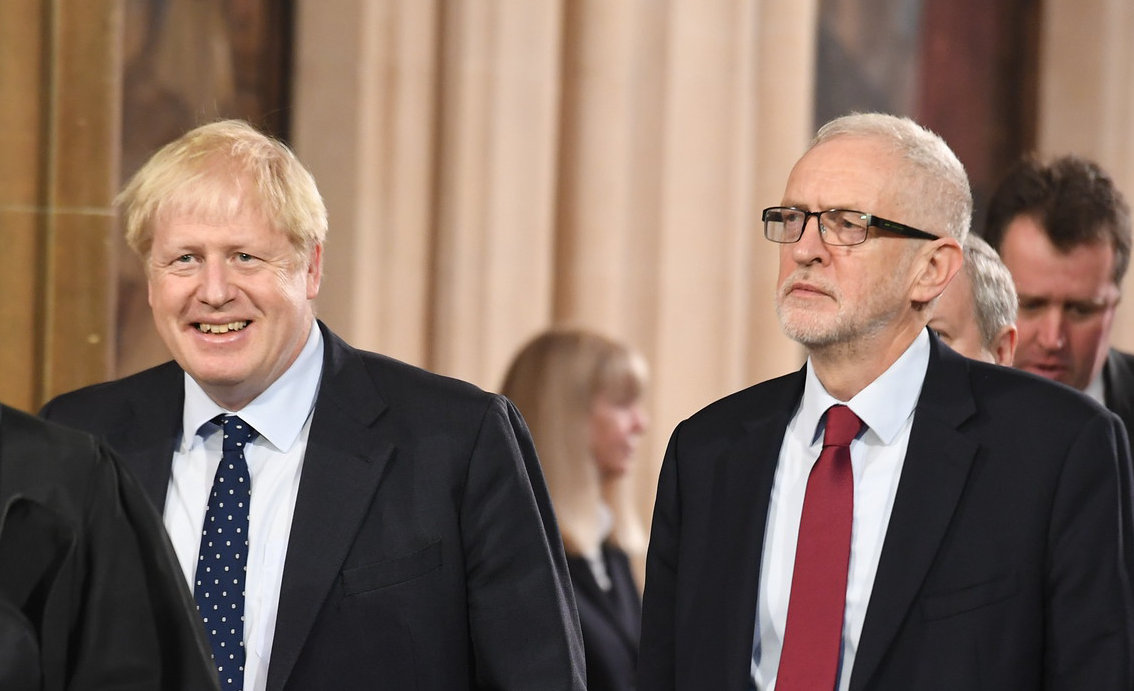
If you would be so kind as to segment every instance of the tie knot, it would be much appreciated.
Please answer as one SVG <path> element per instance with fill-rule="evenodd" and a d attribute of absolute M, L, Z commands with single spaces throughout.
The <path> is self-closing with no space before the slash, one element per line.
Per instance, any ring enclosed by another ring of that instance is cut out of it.
<path fill-rule="evenodd" d="M 223 435 L 223 451 L 241 450 L 245 444 L 254 438 L 258 434 L 256 430 L 238 416 L 234 415 L 221 415 L 213 420 L 222 425 Z"/>
<path fill-rule="evenodd" d="M 848 446 L 862 428 L 862 421 L 846 405 L 833 405 L 828 409 L 823 446 Z"/>

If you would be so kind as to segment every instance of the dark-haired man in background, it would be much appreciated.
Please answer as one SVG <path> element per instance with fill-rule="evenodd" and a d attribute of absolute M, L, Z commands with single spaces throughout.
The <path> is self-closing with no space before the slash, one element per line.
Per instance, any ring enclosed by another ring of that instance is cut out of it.
<path fill-rule="evenodd" d="M 1016 367 L 1053 379 L 1087 393 L 1121 417 L 1129 433 L 1134 431 L 1134 356 L 1110 348 L 1110 336 L 1123 277 L 1129 264 L 1131 248 L 1131 222 L 1129 206 L 1109 175 L 1094 162 L 1069 154 L 1044 163 L 1031 159 L 1021 161 L 1001 181 L 990 200 L 983 236 L 998 252 L 1013 276 L 1019 298 L 1018 330 L 1020 335 L 1014 361 Z"/>

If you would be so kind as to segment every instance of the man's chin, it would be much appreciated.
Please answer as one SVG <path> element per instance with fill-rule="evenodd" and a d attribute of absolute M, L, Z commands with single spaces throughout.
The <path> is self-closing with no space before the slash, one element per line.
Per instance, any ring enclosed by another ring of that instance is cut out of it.
<path fill-rule="evenodd" d="M 805 346 L 822 343 L 829 339 L 834 327 L 815 310 L 801 309 L 794 305 L 790 306 L 780 303 L 777 307 L 777 315 L 781 331 L 791 339 Z"/>
<path fill-rule="evenodd" d="M 229 366 L 219 363 L 179 362 L 182 368 L 206 390 L 222 390 L 237 387 L 249 379 L 250 373 L 244 368 Z"/>
<path fill-rule="evenodd" d="M 780 319 L 780 328 L 788 338 L 808 348 L 817 348 L 832 344 L 839 339 L 837 330 L 827 324 L 819 323 L 814 320 L 802 320 Z"/>

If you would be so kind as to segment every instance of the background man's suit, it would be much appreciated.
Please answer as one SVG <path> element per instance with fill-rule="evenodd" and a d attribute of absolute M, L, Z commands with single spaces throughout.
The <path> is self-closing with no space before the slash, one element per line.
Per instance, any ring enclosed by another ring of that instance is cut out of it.
<path fill-rule="evenodd" d="M 1128 437 L 1134 436 L 1134 355 L 1121 352 L 1113 348 L 1109 350 L 1103 373 L 1105 406 L 1121 418 L 1125 425 Z"/>
<path fill-rule="evenodd" d="M 81 689 L 148 689 L 205 691 L 217 688 L 216 675 L 196 609 L 158 515 L 135 482 L 106 447 L 88 435 L 40 420 L 0 405 L 0 688 L 7 691 Z"/>
<path fill-rule="evenodd" d="M 1131 467 L 1125 432 L 1114 416 L 1081 395 L 1028 374 L 963 359 L 931 336 L 931 355 L 851 677 L 851 691 L 1083 689 L 1130 689 L 1131 630 Z M 751 387 L 708 406 L 675 429 L 662 468 L 648 559 L 640 657 L 640 689 L 747 689 L 749 676 L 763 539 L 773 477 L 784 432 L 803 391 L 803 371 Z M 1126 660 L 1124 670 L 1106 661 Z"/>
<path fill-rule="evenodd" d="M 286 560 L 267 689 L 367 688 L 460 690 L 471 687 L 553 689 L 583 687 L 583 653 L 566 564 L 534 449 L 522 419 L 506 399 L 393 360 L 349 347 L 322 325 L 324 341 L 324 365 L 306 452 Z M 131 377 L 66 394 L 47 405 L 43 414 L 101 434 L 119 452 L 159 507 L 164 504 L 172 454 L 181 430 L 183 371 L 169 363 Z"/>

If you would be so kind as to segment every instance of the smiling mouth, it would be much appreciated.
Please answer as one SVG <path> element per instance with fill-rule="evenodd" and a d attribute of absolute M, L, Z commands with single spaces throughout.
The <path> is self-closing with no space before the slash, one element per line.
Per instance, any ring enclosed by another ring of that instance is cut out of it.
<path fill-rule="evenodd" d="M 196 323 L 195 326 L 200 333 L 223 334 L 233 331 L 239 331 L 244 329 L 250 322 L 247 320 L 235 321 L 223 324 L 218 324 Z"/>

